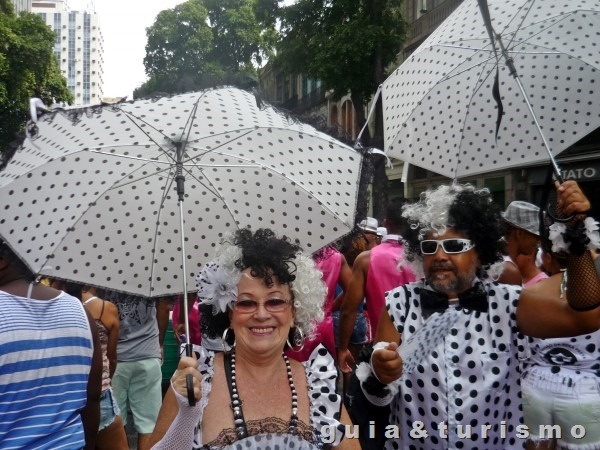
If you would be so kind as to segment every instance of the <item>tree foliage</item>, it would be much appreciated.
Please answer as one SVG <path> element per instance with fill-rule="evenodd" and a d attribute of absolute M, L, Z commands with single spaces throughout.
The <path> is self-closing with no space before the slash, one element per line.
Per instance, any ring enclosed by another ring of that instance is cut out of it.
<path fill-rule="evenodd" d="M 228 81 L 243 83 L 257 77 L 257 67 L 272 54 L 278 37 L 275 25 L 275 16 L 279 0 L 190 0 L 171 9 L 160 12 L 152 26 L 147 29 L 148 40 L 144 62 L 149 80 L 133 94 L 137 96 L 146 95 L 156 91 L 173 92 L 202 88 Z"/>
<path fill-rule="evenodd" d="M 350 93 L 361 99 L 361 104 L 355 105 L 357 109 L 367 103 L 385 77 L 384 68 L 395 59 L 403 44 L 405 25 L 400 13 L 400 0 L 299 0 L 298 2 L 282 9 L 282 37 L 278 47 L 278 62 L 286 72 L 303 74 L 321 81 L 326 89 L 333 91 L 334 98 L 338 99 Z"/>
<path fill-rule="evenodd" d="M 15 138 L 15 134 L 23 129 L 28 117 L 30 97 L 40 97 L 48 106 L 56 102 L 73 103 L 73 97 L 67 87 L 66 79 L 62 76 L 53 52 L 54 42 L 54 33 L 36 14 L 22 13 L 18 16 L 15 15 L 9 2 L 10 9 L 4 7 L 7 0 L 0 0 L 3 4 L 0 11 L 0 148 L 3 152 Z"/>
<path fill-rule="evenodd" d="M 386 76 L 385 68 L 395 61 L 405 38 L 405 22 L 401 16 L 401 0 L 298 0 L 295 4 L 282 8 L 282 37 L 278 47 L 276 63 L 285 73 L 300 73 L 311 78 L 320 80 L 325 89 L 332 92 L 334 101 L 350 94 L 355 110 L 358 129 L 362 128 L 366 120 L 364 108 Z M 364 178 L 372 177 L 375 215 L 381 217 L 386 204 L 387 180 L 383 157 L 375 156 L 365 160 L 367 164 L 362 171 Z M 383 125 L 380 101 L 375 116 L 374 134 L 370 137 L 368 127 L 362 137 L 362 145 L 383 148 Z M 359 215 L 366 216 L 367 205 L 363 202 L 359 207 Z M 368 184 L 370 180 L 363 179 L 362 185 Z"/>

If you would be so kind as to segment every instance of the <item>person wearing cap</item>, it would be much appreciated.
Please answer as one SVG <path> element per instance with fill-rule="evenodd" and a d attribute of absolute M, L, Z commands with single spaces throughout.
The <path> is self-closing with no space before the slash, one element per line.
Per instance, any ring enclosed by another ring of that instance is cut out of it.
<path fill-rule="evenodd" d="M 358 224 L 358 228 L 361 230 L 363 235 L 367 241 L 367 248 L 370 249 L 377 245 L 381 239 L 379 236 L 378 231 L 379 224 L 377 218 L 367 217 Z"/>
<path fill-rule="evenodd" d="M 523 201 L 512 201 L 502 215 L 503 220 L 505 227 L 505 239 L 507 244 L 506 248 L 509 256 L 518 268 L 522 278 L 523 287 L 528 287 L 548 277 L 548 275 L 540 269 L 536 263 L 536 259 L 540 242 L 539 231 L 539 209 L 536 205 Z"/>

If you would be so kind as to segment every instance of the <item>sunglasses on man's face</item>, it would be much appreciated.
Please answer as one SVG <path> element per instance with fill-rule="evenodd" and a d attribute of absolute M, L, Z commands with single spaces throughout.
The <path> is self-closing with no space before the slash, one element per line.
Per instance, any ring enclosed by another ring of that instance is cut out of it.
<path fill-rule="evenodd" d="M 431 255 L 437 253 L 439 247 L 440 245 L 446 254 L 458 254 L 466 252 L 475 247 L 471 240 L 467 239 L 451 238 L 452 239 L 436 240 L 425 240 L 420 242 L 421 254 Z"/>

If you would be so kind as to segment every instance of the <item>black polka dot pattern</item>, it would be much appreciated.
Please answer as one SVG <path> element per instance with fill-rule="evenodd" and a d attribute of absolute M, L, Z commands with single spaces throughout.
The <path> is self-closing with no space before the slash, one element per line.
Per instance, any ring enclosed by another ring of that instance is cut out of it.
<path fill-rule="evenodd" d="M 283 434 L 269 433 L 252 436 L 235 442 L 231 448 L 239 449 L 273 449 L 278 448 L 282 450 L 295 449 L 315 450 L 322 447 L 321 430 L 325 426 L 330 430 L 337 429 L 333 440 L 328 438 L 326 443 L 336 446 L 343 439 L 345 428 L 339 421 L 339 417 L 341 409 L 341 396 L 336 394 L 337 369 L 333 358 L 321 343 L 313 351 L 308 360 L 303 363 L 307 377 L 308 393 L 310 404 L 311 426 L 318 446 L 311 443 L 297 436 Z M 202 412 L 208 403 L 214 372 L 214 353 L 200 346 L 193 346 L 201 355 L 197 366 L 202 376 L 202 388 L 203 396 L 200 401 Z M 194 429 L 194 449 L 202 448 L 202 435 L 200 426 Z M 333 436 L 332 432 L 329 436 Z"/>
<path fill-rule="evenodd" d="M 399 425 L 401 438 L 388 440 L 386 449 L 404 449 L 413 448 L 417 450 L 456 448 L 471 450 L 498 450 L 522 448 L 524 441 L 517 439 L 514 444 L 508 445 L 509 439 L 515 437 L 515 427 L 522 423 L 519 359 L 524 356 L 519 349 L 524 346 L 524 337 L 517 332 L 514 314 L 520 289 L 513 286 L 484 283 L 489 298 L 489 309 L 486 313 L 450 306 L 458 310 L 460 317 L 445 338 L 427 352 L 413 372 L 404 376 L 400 383 L 400 394 L 392 401 L 390 423 Z M 391 290 L 386 298 L 389 313 L 393 323 L 406 341 L 426 323 L 421 310 L 418 292 L 424 287 L 423 280 Z M 428 437 L 409 436 L 417 421 L 422 421 Z M 443 421 L 447 427 L 447 439 L 442 439 L 437 426 Z M 471 428 L 470 439 L 461 438 L 459 433 L 464 433 L 470 424 Z M 482 436 L 481 425 L 491 425 L 486 438 Z M 432 436 L 437 439 L 438 444 L 433 444 Z"/>
<path fill-rule="evenodd" d="M 222 88 L 152 100 L 141 100 L 112 107 L 79 109 L 68 113 L 58 112 L 44 116 L 39 124 L 39 136 L 26 141 L 0 176 L 0 234 L 35 271 L 145 296 L 157 296 L 181 292 L 183 288 L 179 205 L 174 178 L 176 174 L 173 166 L 177 142 L 185 142 L 183 175 L 186 179 L 183 207 L 188 287 L 194 288 L 193 281 L 201 266 L 214 255 L 214 248 L 225 232 L 244 227 L 268 227 L 299 242 L 305 251 L 311 252 L 331 242 L 351 230 L 353 225 L 361 157 L 356 151 L 307 125 L 296 122 L 269 106 L 259 108 L 253 94 L 233 88 Z"/>
<path fill-rule="evenodd" d="M 550 159 L 544 144 L 517 83 L 500 56 L 500 90 L 504 112 L 496 143 L 495 139 L 497 108 L 492 92 L 497 63 L 477 2 L 469 0 L 462 3 L 406 61 L 383 83 L 383 94 L 385 147 L 389 155 L 452 178 L 525 165 Z M 596 93 L 600 60 L 599 40 L 597 31 L 600 0 L 525 1 L 488 1 L 493 28 L 501 35 L 546 138 L 555 156 L 596 128 L 600 114 Z"/>
<path fill-rule="evenodd" d="M 559 378 L 566 377 L 578 378 L 581 376 L 600 377 L 600 330 L 593 333 L 567 338 L 538 339 L 530 338 L 528 342 L 532 356 L 523 362 L 523 369 L 525 373 L 532 371 L 537 375 L 559 374 Z"/>

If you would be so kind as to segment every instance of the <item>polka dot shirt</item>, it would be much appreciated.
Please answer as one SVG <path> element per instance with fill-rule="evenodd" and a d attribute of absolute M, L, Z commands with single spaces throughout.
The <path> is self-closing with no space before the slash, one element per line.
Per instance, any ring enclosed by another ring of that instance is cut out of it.
<path fill-rule="evenodd" d="M 519 360 L 525 356 L 525 338 L 517 331 L 515 310 L 520 291 L 519 287 L 486 282 L 484 286 L 488 294 L 488 312 L 470 311 L 457 305 L 449 307 L 459 309 L 463 313 L 444 340 L 434 347 L 413 372 L 402 378 L 399 394 L 392 401 L 390 423 L 398 426 L 398 436 L 387 440 L 385 449 L 420 450 L 436 449 L 499 450 L 523 448 L 525 440 L 517 438 L 517 426 L 523 423 L 521 399 Z M 393 323 L 402 336 L 402 340 L 407 340 L 424 322 L 419 293 L 425 286 L 423 280 L 393 289 L 386 296 L 386 306 Z"/>

